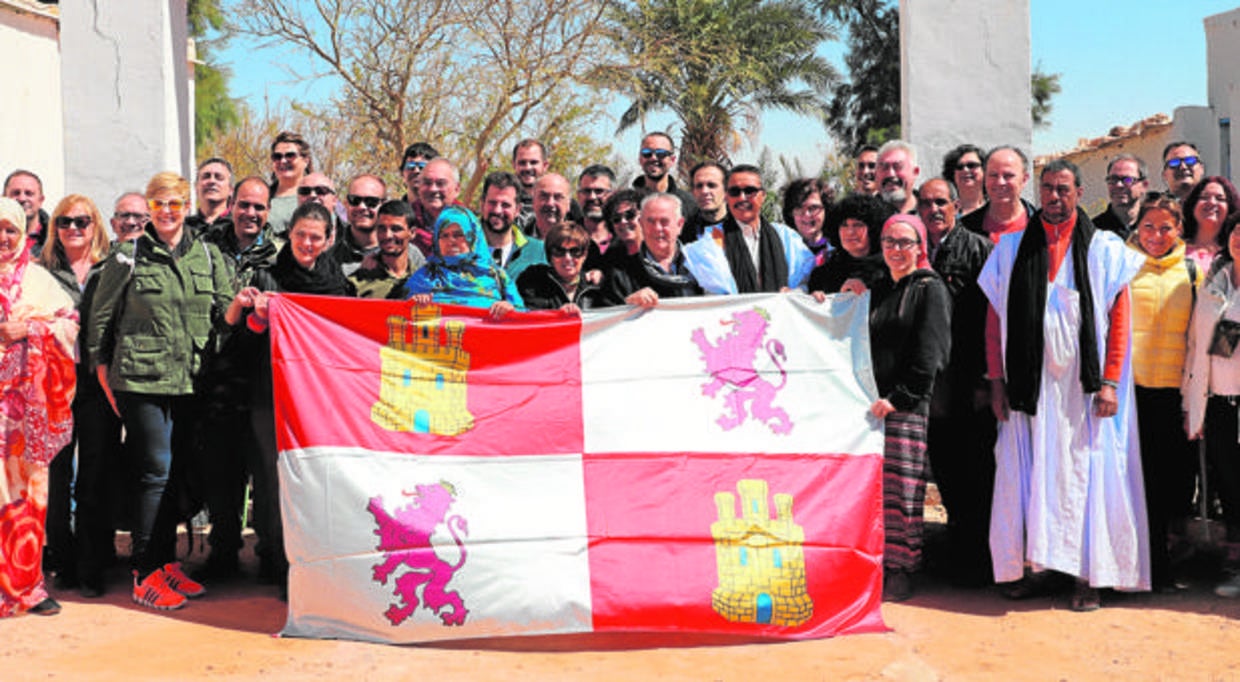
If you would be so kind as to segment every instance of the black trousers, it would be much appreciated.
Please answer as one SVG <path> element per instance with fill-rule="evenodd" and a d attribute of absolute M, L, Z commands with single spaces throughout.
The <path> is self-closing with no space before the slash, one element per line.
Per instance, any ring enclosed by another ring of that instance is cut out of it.
<path fill-rule="evenodd" d="M 1152 577 L 1155 583 L 1171 580 L 1168 544 L 1168 527 L 1172 519 L 1191 506 L 1193 491 L 1196 458 L 1184 431 L 1181 392 L 1176 388 L 1148 388 L 1137 386 L 1135 390 L 1138 424 L 1149 531 Z M 1234 422 L 1235 409 L 1231 414 Z"/>
<path fill-rule="evenodd" d="M 977 585 L 993 582 L 992 564 L 989 547 L 989 526 L 995 474 L 994 448 L 996 437 L 996 423 L 989 407 L 946 416 L 930 418 L 928 437 L 928 459 L 948 516 L 948 533 L 953 579 L 961 583 Z"/>
<path fill-rule="evenodd" d="M 1240 444 L 1238 438 L 1238 413 L 1240 409 L 1240 397 L 1213 396 L 1209 400 L 1206 413 L 1205 430 L 1207 462 L 1211 465 L 1210 488 L 1216 492 L 1223 508 L 1223 517 L 1227 527 L 1229 541 L 1240 541 Z"/>

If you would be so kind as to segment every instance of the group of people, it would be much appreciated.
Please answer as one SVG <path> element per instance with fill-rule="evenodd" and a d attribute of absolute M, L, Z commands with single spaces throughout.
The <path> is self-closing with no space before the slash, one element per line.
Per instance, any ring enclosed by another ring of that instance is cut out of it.
<path fill-rule="evenodd" d="M 398 199 L 377 174 L 360 174 L 341 187 L 314 167 L 311 148 L 300 135 L 282 131 L 271 144 L 272 176 L 235 179 L 229 161 L 212 157 L 199 165 L 194 183 L 168 171 L 116 199 L 108 231 L 96 203 L 81 194 L 66 195 L 47 216 L 37 175 L 23 170 L 8 175 L 0 205 L 0 381 L 4 381 L 5 475 L 0 501 L 0 614 L 58 612 L 42 576 L 90 598 L 104 594 L 118 526 L 132 534 L 133 601 L 154 609 L 175 609 L 238 574 L 245 488 L 251 481 L 260 578 L 286 590 L 288 565 L 282 540 L 267 322 L 269 297 L 276 292 L 397 299 L 482 307 L 498 320 L 515 310 L 544 309 L 572 315 L 608 305 L 656 306 L 663 298 L 803 291 L 824 302 L 827 295 L 869 295 L 872 368 L 879 395 L 869 412 L 884 423 L 884 596 L 907 600 L 922 564 L 924 496 L 932 471 L 947 509 L 952 577 L 965 586 L 999 582 L 1009 598 L 1029 597 L 1071 576 L 1073 609 L 1097 609 L 1101 589 L 1175 588 L 1168 538 L 1197 495 L 1190 441 L 1204 437 L 1227 525 L 1240 537 L 1240 356 L 1230 359 L 1240 337 L 1237 194 L 1228 179 L 1209 175 L 1191 143 L 1174 143 L 1163 154 L 1168 193 L 1150 193 L 1145 162 L 1126 154 L 1111 160 L 1106 180 L 1112 201 L 1099 217 L 1083 213 L 1080 171 L 1068 161 L 1049 162 L 1038 177 L 1039 208 L 1020 198 L 1032 168 L 1021 149 L 961 146 L 946 155 L 941 175 L 921 182 L 916 149 L 902 140 L 859 150 L 848 194 L 812 178 L 794 180 L 782 191 L 782 224 L 764 216 L 767 191 L 759 167 L 701 162 L 677 185 L 674 140 L 664 132 L 645 135 L 638 155 L 642 173 L 626 188 L 606 165 L 589 165 L 571 182 L 551 169 L 549 150 L 536 139 L 522 140 L 513 151 L 513 170 L 488 174 L 477 207 L 461 205 L 458 169 L 426 142 L 409 146 L 398 163 L 406 192 Z M 190 575 L 177 560 L 177 525 L 205 505 L 211 521 L 209 558 Z M 1240 580 L 1221 583 L 1219 594 L 1240 596 Z"/>

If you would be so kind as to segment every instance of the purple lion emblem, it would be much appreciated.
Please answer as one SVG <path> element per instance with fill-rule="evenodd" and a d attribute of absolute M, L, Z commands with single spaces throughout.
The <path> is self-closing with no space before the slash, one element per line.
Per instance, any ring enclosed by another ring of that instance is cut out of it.
<path fill-rule="evenodd" d="M 384 506 L 382 496 L 371 497 L 367 509 L 378 524 L 375 533 L 380 539 L 376 548 L 384 553 L 384 561 L 373 566 L 373 580 L 386 585 L 390 575 L 403 564 L 409 569 L 396 577 L 394 593 L 401 603 L 392 603 L 384 614 L 394 627 L 409 618 L 419 605 L 418 587 L 423 586 L 421 601 L 427 609 L 439 616 L 444 625 L 463 625 L 468 613 L 459 592 L 446 590 L 447 585 L 466 561 L 467 551 L 460 535 L 468 535 L 467 521 L 459 515 L 446 515 L 455 498 L 455 491 L 450 483 L 441 482 L 427 485 L 418 484 L 414 493 L 403 493 L 412 499 L 410 503 L 389 513 Z M 459 560 L 453 565 L 437 557 L 430 538 L 441 523 L 447 528 L 459 549 Z"/>
<path fill-rule="evenodd" d="M 776 395 L 787 384 L 787 374 L 781 362 L 787 361 L 784 346 L 779 340 L 772 339 L 762 344 L 768 328 L 769 315 L 764 309 L 756 307 L 750 310 L 733 313 L 730 320 L 722 320 L 722 324 L 731 325 L 732 329 L 711 343 L 707 338 L 703 328 L 695 329 L 691 338 L 700 350 L 712 380 L 702 386 L 703 395 L 714 398 L 724 386 L 730 389 L 725 398 L 727 410 L 716 422 L 725 430 L 731 430 L 741 425 L 747 418 L 746 403 L 753 418 L 765 424 L 776 434 L 789 434 L 793 425 L 786 411 L 773 405 Z M 765 350 L 780 374 L 780 381 L 777 386 L 761 376 L 757 366 L 759 350 Z"/>

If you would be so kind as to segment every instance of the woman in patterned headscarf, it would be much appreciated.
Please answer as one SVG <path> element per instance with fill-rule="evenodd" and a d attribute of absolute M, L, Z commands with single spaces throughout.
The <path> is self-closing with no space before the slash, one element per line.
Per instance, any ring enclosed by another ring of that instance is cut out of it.
<path fill-rule="evenodd" d="M 489 308 L 493 318 L 499 318 L 515 309 L 524 309 L 524 304 L 514 284 L 492 260 L 477 218 L 468 210 L 454 205 L 442 210 L 434 226 L 432 252 L 424 266 L 408 278 L 404 285 L 394 289 L 393 297 L 411 299 L 420 305 L 440 303 Z"/>
<path fill-rule="evenodd" d="M 27 611 L 41 615 L 55 615 L 61 608 L 45 591 L 42 568 L 49 462 L 69 440 L 72 432 L 71 404 L 75 390 L 74 345 L 79 327 L 73 301 L 43 267 L 33 262 L 26 247 L 26 217 L 20 205 L 11 199 L 0 198 L 0 369 L 0 457 L 4 458 L 0 481 L 0 618 Z"/>

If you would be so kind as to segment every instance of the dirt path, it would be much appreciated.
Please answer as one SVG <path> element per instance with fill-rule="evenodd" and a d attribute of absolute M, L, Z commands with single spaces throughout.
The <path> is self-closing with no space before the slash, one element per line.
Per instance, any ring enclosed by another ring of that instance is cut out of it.
<path fill-rule="evenodd" d="M 100 600 L 83 600 L 73 592 L 58 595 L 65 610 L 50 619 L 28 616 L 0 622 L 0 680 L 183 680 L 190 679 L 387 681 L 431 674 L 437 680 L 912 680 L 1181 680 L 1240 681 L 1240 601 L 1214 598 L 1205 580 L 1175 595 L 1106 595 L 1106 609 L 1084 615 L 1067 611 L 1067 595 L 1016 603 L 1003 600 L 994 590 L 963 591 L 930 580 L 909 603 L 884 605 L 883 612 L 891 632 L 796 643 L 740 643 L 724 640 L 685 639 L 668 643 L 667 638 L 641 635 L 534 638 L 401 647 L 337 641 L 283 639 L 271 636 L 283 625 L 284 607 L 271 587 L 258 586 L 248 579 L 220 588 L 178 612 L 158 613 L 132 605 L 119 571 L 108 594 Z"/>

